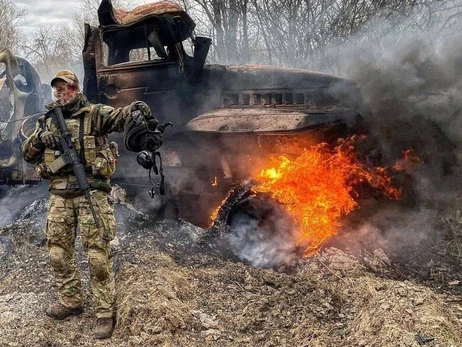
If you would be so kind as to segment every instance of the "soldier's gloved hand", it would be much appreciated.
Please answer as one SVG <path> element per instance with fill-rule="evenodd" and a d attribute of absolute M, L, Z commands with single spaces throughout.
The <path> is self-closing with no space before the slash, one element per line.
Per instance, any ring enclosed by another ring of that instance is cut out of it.
<path fill-rule="evenodd" d="M 51 149 L 58 149 L 59 147 L 59 139 L 55 136 L 53 132 L 46 130 L 44 130 L 40 132 L 38 136 L 39 140 L 45 144 L 45 146 Z"/>
<path fill-rule="evenodd" d="M 157 119 L 155 118 L 153 118 L 147 121 L 147 129 L 151 132 L 157 131 L 156 130 L 159 123 Z"/>

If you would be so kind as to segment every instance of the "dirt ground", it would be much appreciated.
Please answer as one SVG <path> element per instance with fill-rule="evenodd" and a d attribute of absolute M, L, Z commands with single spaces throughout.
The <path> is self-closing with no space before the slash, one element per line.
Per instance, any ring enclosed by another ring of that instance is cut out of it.
<path fill-rule="evenodd" d="M 0 229 L 0 346 L 292 346 L 462 346 L 462 274 L 455 247 L 451 247 L 452 253 L 437 251 L 431 262 L 422 263 L 417 253 L 406 260 L 394 258 L 382 249 L 368 249 L 357 255 L 330 246 L 313 257 L 273 269 L 258 269 L 238 261 L 226 253 L 226 238 L 220 241 L 199 242 L 204 231 L 185 222 L 167 221 L 153 221 L 123 206 L 118 206 L 118 237 L 113 243 L 117 290 L 117 326 L 112 339 L 98 341 L 91 338 L 94 319 L 89 292 L 87 261 L 80 250 L 78 261 L 83 273 L 86 295 L 85 313 L 64 321 L 55 321 L 44 314 L 44 308 L 57 298 L 47 257 L 43 227 L 45 198 L 28 207 L 10 224 Z M 458 223 L 457 211 L 444 219 L 445 225 Z"/>

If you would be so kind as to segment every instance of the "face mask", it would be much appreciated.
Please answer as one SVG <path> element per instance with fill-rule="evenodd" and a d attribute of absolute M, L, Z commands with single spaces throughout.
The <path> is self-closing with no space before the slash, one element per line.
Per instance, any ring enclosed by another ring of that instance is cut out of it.
<path fill-rule="evenodd" d="M 66 84 L 66 86 L 60 88 L 60 92 L 58 94 L 58 89 L 55 87 L 52 88 L 53 101 L 59 103 L 60 105 L 64 105 L 75 99 L 75 98 L 79 93 L 79 91 L 72 88 L 70 88 Z"/>

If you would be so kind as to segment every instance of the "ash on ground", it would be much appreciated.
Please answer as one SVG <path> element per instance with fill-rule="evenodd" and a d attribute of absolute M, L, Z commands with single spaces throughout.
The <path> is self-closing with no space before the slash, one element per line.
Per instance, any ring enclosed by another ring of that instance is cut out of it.
<path fill-rule="evenodd" d="M 140 213 L 132 206 L 116 199 L 117 237 L 113 243 L 117 290 L 117 325 L 113 338 L 96 342 L 91 334 L 95 319 L 90 297 L 87 260 L 79 247 L 77 259 L 83 275 L 86 296 L 85 313 L 64 321 L 55 321 L 44 314 L 44 309 L 57 298 L 46 249 L 46 241 L 43 230 L 47 198 L 41 198 L 28 205 L 0 230 L 0 346 L 7 346 L 220 346 L 441 346 L 462 346 L 462 309 L 460 267 L 456 254 L 445 252 L 444 247 L 434 251 L 431 262 L 420 263 L 418 252 L 410 253 L 406 263 L 381 248 L 365 248 L 359 253 L 333 247 L 325 248 L 311 258 L 298 259 L 288 264 L 273 268 L 256 268 L 237 260 L 226 248 L 227 239 L 222 235 L 207 235 L 204 230 L 183 221 L 171 220 L 157 220 L 150 215 Z M 454 226 L 461 221 L 462 213 L 456 212 L 441 219 Z"/>

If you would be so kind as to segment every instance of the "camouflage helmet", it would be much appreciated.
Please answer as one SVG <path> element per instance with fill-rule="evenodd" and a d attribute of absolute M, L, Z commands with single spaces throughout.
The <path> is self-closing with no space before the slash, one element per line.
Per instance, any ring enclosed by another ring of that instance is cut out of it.
<path fill-rule="evenodd" d="M 62 80 L 70 85 L 74 85 L 78 87 L 79 89 L 79 81 L 76 75 L 72 72 L 68 70 L 61 70 L 55 73 L 55 75 L 51 82 L 51 87 L 58 80 Z"/>

